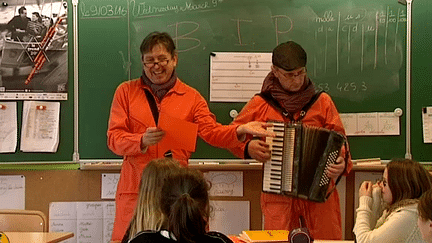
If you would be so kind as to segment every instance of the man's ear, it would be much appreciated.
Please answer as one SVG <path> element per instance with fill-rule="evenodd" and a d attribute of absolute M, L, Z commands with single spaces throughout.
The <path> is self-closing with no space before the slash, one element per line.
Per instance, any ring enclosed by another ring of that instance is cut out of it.
<path fill-rule="evenodd" d="M 176 67 L 178 63 L 178 56 L 177 51 L 175 55 L 173 58 L 175 62 L 174 68 L 175 67 Z"/>

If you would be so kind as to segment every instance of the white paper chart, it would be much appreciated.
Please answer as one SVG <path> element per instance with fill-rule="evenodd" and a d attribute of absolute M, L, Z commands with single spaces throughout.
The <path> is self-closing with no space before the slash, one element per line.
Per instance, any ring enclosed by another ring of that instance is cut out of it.
<path fill-rule="evenodd" d="M 347 136 L 379 136 L 396 135 L 400 135 L 400 117 L 393 112 L 372 112 L 370 113 L 344 113 L 340 114 L 341 119 L 343 123 Z"/>
<path fill-rule="evenodd" d="M 422 111 L 423 129 L 423 137 L 424 143 L 432 143 L 432 107 L 424 107 Z"/>
<path fill-rule="evenodd" d="M 113 201 L 107 202 L 98 201 L 94 202 L 54 202 L 50 203 L 49 214 L 49 232 L 74 232 L 74 237 L 65 241 L 67 243 L 101 242 L 110 242 L 115 215 L 115 202 Z"/>
<path fill-rule="evenodd" d="M 25 177 L 22 175 L 2 175 L 0 178 L 0 209 L 25 209 Z"/>
<path fill-rule="evenodd" d="M 272 61 L 271 62 L 272 53 L 257 53 L 227 52 L 215 52 L 211 54 L 210 87 L 210 102 L 248 102 L 253 95 L 260 92 L 263 81 L 271 69 Z"/>

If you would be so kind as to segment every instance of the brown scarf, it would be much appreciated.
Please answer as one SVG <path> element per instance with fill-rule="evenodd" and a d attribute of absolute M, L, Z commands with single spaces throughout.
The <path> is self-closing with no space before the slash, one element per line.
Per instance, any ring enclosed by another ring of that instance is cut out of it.
<path fill-rule="evenodd" d="M 177 79 L 177 75 L 175 71 L 174 69 L 172 76 L 166 83 L 160 84 L 155 84 L 149 80 L 150 79 L 146 76 L 144 70 L 142 76 L 143 84 L 149 86 L 155 95 L 157 96 L 160 101 L 170 89 L 174 87 L 175 84 Z"/>
<path fill-rule="evenodd" d="M 271 71 L 265 79 L 262 88 L 260 92 L 270 94 L 288 113 L 294 114 L 300 111 L 311 99 L 316 93 L 314 85 L 312 81 L 306 76 L 307 80 L 299 91 L 295 92 L 291 92 L 284 90 L 279 81 L 277 77 Z"/>

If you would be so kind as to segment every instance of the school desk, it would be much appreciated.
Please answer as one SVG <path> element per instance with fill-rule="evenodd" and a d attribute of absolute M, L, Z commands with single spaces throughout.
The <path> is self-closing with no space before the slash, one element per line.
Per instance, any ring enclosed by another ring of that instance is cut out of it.
<path fill-rule="evenodd" d="M 314 243 L 354 243 L 354 241 L 345 241 L 329 240 L 315 240 Z"/>
<path fill-rule="evenodd" d="M 28 242 L 37 243 L 53 243 L 60 242 L 67 239 L 71 238 L 75 235 L 71 232 L 4 232 L 9 239 L 10 243 L 30 243 Z"/>

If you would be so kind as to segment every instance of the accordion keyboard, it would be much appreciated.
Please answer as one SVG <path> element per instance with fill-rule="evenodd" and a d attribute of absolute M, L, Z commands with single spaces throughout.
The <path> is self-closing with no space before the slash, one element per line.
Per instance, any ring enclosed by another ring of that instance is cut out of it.
<path fill-rule="evenodd" d="M 273 127 L 269 127 L 268 130 L 273 131 L 276 135 L 276 137 L 267 137 L 266 141 L 271 152 L 271 159 L 264 164 L 264 178 L 268 178 L 263 181 L 263 191 L 269 192 L 280 193 L 283 191 L 292 191 L 293 177 L 294 144 L 295 136 L 295 128 L 287 128 L 286 131 L 283 123 L 273 123 Z M 284 142 L 291 146 L 284 146 Z"/>

